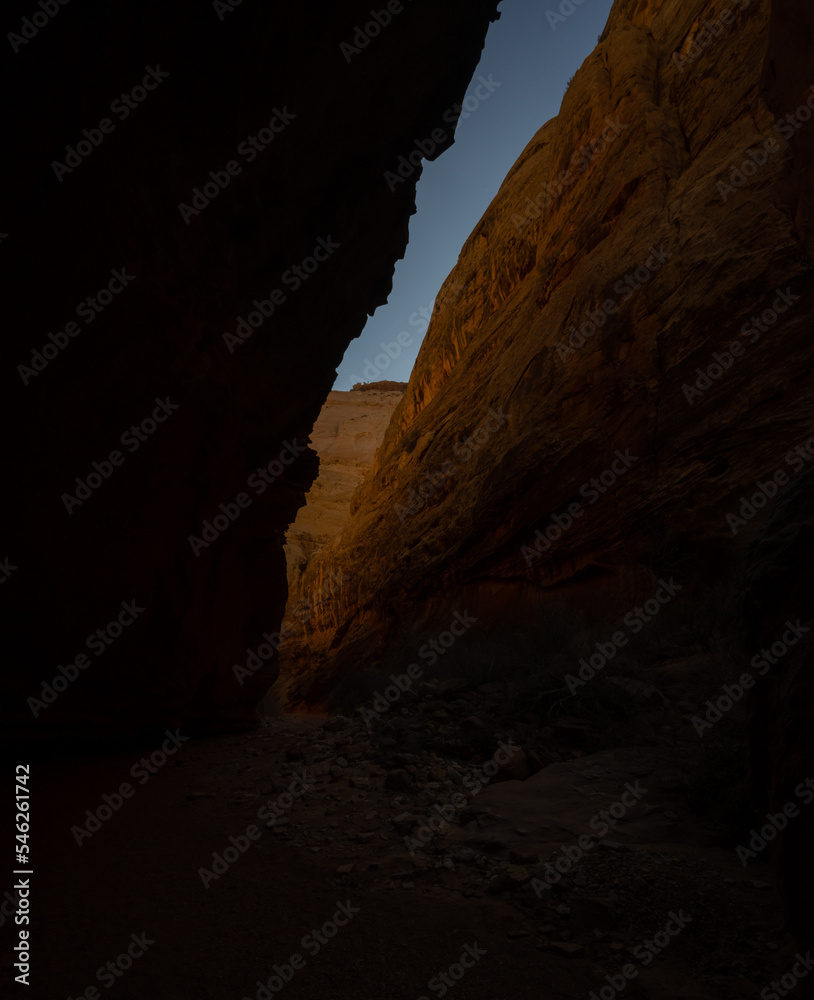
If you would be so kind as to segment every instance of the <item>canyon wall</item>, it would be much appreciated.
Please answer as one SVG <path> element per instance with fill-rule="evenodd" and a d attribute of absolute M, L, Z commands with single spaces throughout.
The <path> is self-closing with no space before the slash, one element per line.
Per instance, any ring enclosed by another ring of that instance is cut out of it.
<path fill-rule="evenodd" d="M 749 739 L 752 785 L 760 816 L 775 815 L 799 799 L 800 782 L 812 778 L 814 756 L 814 579 L 814 470 L 800 476 L 778 500 L 768 523 L 750 551 L 747 566 L 745 597 L 748 649 L 770 649 L 787 631 L 790 622 L 802 633 L 795 645 L 787 650 L 758 683 L 752 699 Z M 814 833 L 814 816 L 804 807 L 771 846 L 778 882 L 787 903 L 790 925 L 798 940 L 809 947 L 814 940 L 814 911 L 811 906 L 811 891 L 814 884 L 814 862 L 810 847 Z"/>
<path fill-rule="evenodd" d="M 190 732 L 256 722 L 256 706 L 278 674 L 275 657 L 239 682 L 233 666 L 280 624 L 287 593 L 283 537 L 317 471 L 307 440 L 347 345 L 389 293 L 395 264 L 404 252 L 420 166 L 392 193 L 383 176 L 434 132 L 435 157 L 453 142 L 454 108 L 466 94 L 498 0 L 423 0 L 392 4 L 373 22 L 369 2 L 146 2 L 109 5 L 98 0 L 59 6 L 53 17 L 18 0 L 6 6 L 6 63 L 16 97 L 3 106 L 5 207 L 0 229 L 6 323 L 1 344 L 6 465 L 15 475 L 7 491 L 0 612 L 4 658 L 2 697 L 6 739 L 68 735 L 121 735 L 146 726 L 182 725 Z"/>
<path fill-rule="evenodd" d="M 344 581 L 319 608 L 308 630 L 285 647 L 283 666 L 294 704 L 321 704 L 340 678 L 380 655 L 404 632 L 436 634 L 457 610 L 477 617 L 481 634 L 533 619 L 537 610 L 554 600 L 616 609 L 653 594 L 664 566 L 679 567 L 687 601 L 697 585 L 729 581 L 778 493 L 812 464 L 811 278 L 814 247 L 812 11 L 792 0 L 753 0 L 725 13 L 708 0 L 617 0 L 598 45 L 575 74 L 557 117 L 543 125 L 528 144 L 467 242 L 441 293 L 411 379 L 346 528 L 309 565 L 302 587 L 315 593 L 340 575 Z M 460 292 L 452 304 L 443 293 L 452 285 Z"/>
<path fill-rule="evenodd" d="M 342 530 L 349 517 L 353 495 L 372 466 L 392 414 L 403 395 L 406 384 L 384 382 L 361 385 L 350 391 L 331 391 L 310 434 L 310 444 L 320 460 L 319 473 L 308 493 L 307 504 L 300 509 L 294 522 L 287 531 L 285 548 L 288 570 L 289 594 L 289 608 L 302 605 L 305 595 L 300 594 L 298 584 L 308 564 L 317 552 Z"/>

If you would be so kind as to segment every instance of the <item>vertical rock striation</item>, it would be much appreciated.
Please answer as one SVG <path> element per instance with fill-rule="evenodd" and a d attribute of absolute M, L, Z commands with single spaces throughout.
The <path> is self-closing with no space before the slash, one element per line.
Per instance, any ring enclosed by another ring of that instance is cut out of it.
<path fill-rule="evenodd" d="M 289 607 L 308 599 L 299 589 L 299 582 L 309 562 L 318 551 L 342 530 L 350 515 L 352 497 L 374 462 L 376 451 L 382 441 L 386 428 L 406 386 L 391 382 L 387 383 L 369 383 L 349 391 L 331 391 L 310 435 L 310 445 L 320 459 L 320 471 L 309 491 L 307 504 L 300 509 L 296 519 L 286 533 L 286 552 L 289 586 Z"/>
<path fill-rule="evenodd" d="M 810 70 L 812 12 L 796 3 L 755 0 L 726 15 L 707 0 L 617 1 L 598 45 L 576 74 L 556 118 L 544 124 L 527 146 L 467 242 L 445 286 L 463 290 L 452 305 L 442 293 L 411 379 L 346 528 L 309 566 L 303 586 L 315 589 L 340 572 L 348 581 L 321 609 L 308 640 L 285 653 L 296 697 L 319 702 L 340 675 L 383 648 L 403 624 L 436 629 L 456 608 L 469 608 L 485 627 L 519 620 L 550 598 L 623 604 L 635 595 L 651 596 L 654 569 L 670 549 L 693 554 L 693 580 L 725 575 L 760 518 L 739 517 L 741 498 L 781 471 L 790 482 L 814 457 L 787 461 L 787 454 L 810 437 L 812 410 L 812 151 L 814 80 Z"/>

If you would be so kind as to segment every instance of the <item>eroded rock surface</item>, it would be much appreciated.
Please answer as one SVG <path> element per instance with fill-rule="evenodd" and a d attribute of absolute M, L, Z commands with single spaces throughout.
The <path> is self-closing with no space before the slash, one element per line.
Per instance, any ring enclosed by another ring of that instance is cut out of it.
<path fill-rule="evenodd" d="M 289 607 L 301 600 L 298 583 L 310 560 L 320 549 L 341 531 L 350 516 L 352 497 L 372 465 L 390 419 L 407 386 L 392 382 L 367 384 L 351 391 L 331 391 L 310 435 L 310 443 L 320 459 L 319 474 L 308 492 L 307 504 L 301 508 L 294 523 L 287 531 L 285 548 L 288 568 L 289 590 Z"/>
<path fill-rule="evenodd" d="M 430 635 L 465 608 L 479 620 L 478 636 L 528 620 L 552 600 L 624 611 L 658 591 L 661 566 L 671 561 L 686 598 L 697 583 L 729 580 L 748 537 L 764 515 L 738 517 L 742 500 L 781 471 L 790 482 L 814 461 L 814 452 L 787 458 L 811 436 L 812 127 L 806 123 L 814 102 L 810 66 L 811 11 L 789 2 L 753 2 L 710 38 L 703 25 L 718 14 L 705 0 L 641 3 L 618 0 L 599 44 L 574 77 L 560 112 L 532 138 L 468 241 L 446 285 L 462 289 L 455 302 L 442 294 L 412 376 L 347 528 L 310 564 L 303 586 L 317 592 L 338 573 L 349 580 L 322 606 L 310 632 L 285 653 L 295 697 L 317 703 L 365 657 L 384 652 L 407 623 Z"/>

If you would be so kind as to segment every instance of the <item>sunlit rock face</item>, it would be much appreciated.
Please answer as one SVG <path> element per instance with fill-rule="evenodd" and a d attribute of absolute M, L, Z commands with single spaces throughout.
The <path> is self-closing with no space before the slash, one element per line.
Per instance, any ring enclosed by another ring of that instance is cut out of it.
<path fill-rule="evenodd" d="M 289 609 L 311 603 L 298 587 L 300 579 L 312 557 L 342 530 L 350 515 L 352 497 L 372 465 L 388 424 L 407 385 L 393 382 L 367 384 L 352 391 L 331 391 L 310 435 L 311 446 L 320 459 L 319 474 L 310 489 L 306 505 L 301 508 L 294 523 L 287 532 L 285 549 L 288 568 L 289 588 Z"/>
<path fill-rule="evenodd" d="M 746 4 L 712 32 L 703 26 L 717 11 L 701 0 L 646 3 L 618 0 L 597 47 L 574 76 L 558 117 L 544 124 L 523 152 L 467 242 L 443 289 L 410 382 L 345 529 L 309 564 L 302 587 L 319 593 L 329 580 L 345 580 L 315 612 L 308 635 L 290 644 L 283 658 L 294 699 L 318 704 L 340 677 L 384 650 L 406 623 L 418 631 L 443 629 L 454 611 L 467 609 L 483 628 L 509 628 L 552 599 L 619 608 L 653 593 L 664 557 L 682 558 L 689 601 L 697 581 L 726 580 L 764 514 L 740 506 L 764 479 L 782 471 L 791 482 L 814 458 L 786 460 L 788 452 L 811 437 L 812 126 L 805 124 L 814 101 L 809 54 L 813 13 L 799 4 L 767 1 Z"/>
<path fill-rule="evenodd" d="M 273 658 L 241 685 L 232 670 L 281 620 L 287 593 L 283 536 L 318 468 L 306 443 L 348 343 L 389 293 L 395 262 L 404 254 L 419 168 L 401 184 L 388 186 L 384 176 L 464 98 L 498 0 L 414 0 L 374 32 L 368 2 L 130 5 L 126 9 L 92 0 L 68 6 L 6 55 L 15 73 L 15 100 L 5 107 L 5 190 L 12 192 L 1 223 L 6 315 L 2 344 L 8 454 L 6 538 L 1 555 L 14 568 L 1 587 L 6 733 L 125 732 L 141 725 L 183 724 L 191 729 L 247 723 L 278 672 Z M 32 10 L 17 2 L 4 11 L 10 29 Z M 86 640 L 100 629 L 112 640 L 98 656 Z M 435 156 L 452 142 L 451 126 Z M 29 697 L 52 699 L 31 709 Z"/>

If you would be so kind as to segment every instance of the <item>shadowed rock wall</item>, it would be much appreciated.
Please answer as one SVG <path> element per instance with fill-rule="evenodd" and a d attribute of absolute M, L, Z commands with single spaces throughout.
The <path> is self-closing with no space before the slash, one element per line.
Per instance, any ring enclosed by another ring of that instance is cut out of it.
<path fill-rule="evenodd" d="M 770 650 L 770 658 L 751 696 L 750 753 L 752 783 L 762 823 L 792 807 L 785 815 L 791 816 L 784 831 L 769 845 L 788 908 L 791 927 L 800 942 L 810 947 L 814 940 L 814 913 L 811 906 L 811 889 L 814 884 L 814 862 L 810 849 L 814 832 L 814 670 L 814 504 L 812 498 L 814 475 L 810 471 L 794 483 L 782 496 L 761 538 L 755 542 L 749 556 L 746 592 L 747 637 L 749 650 Z M 782 652 L 784 636 L 795 641 Z"/>
<path fill-rule="evenodd" d="M 0 592 L 7 734 L 114 731 L 169 723 L 201 728 L 248 721 L 278 672 L 272 660 L 240 687 L 232 665 L 279 624 L 286 598 L 283 536 L 316 472 L 316 459 L 304 446 L 348 343 L 389 292 L 395 261 L 403 255 L 419 169 L 392 193 L 382 175 L 442 123 L 443 113 L 465 97 L 497 0 L 414 0 L 376 34 L 368 3 L 173 3 L 92 1 L 62 6 L 50 20 L 34 5 L 19 2 L 4 7 L 5 24 L 20 37 L 4 41 L 14 95 L 2 109 L 5 147 L 1 255 L 6 320 L 1 345 L 7 469 L 13 469 L 1 556 L 11 568 Z M 50 705 L 28 707 L 55 676 L 58 688 Z M 355 53 L 341 44 L 352 43 L 359 27 L 373 39 Z M 218 516 L 225 530 L 204 526 Z M 436 155 L 453 140 L 450 128 Z"/>

